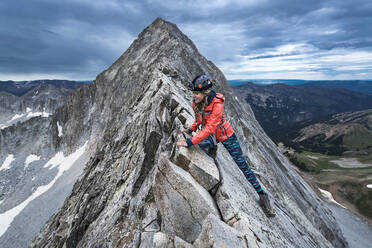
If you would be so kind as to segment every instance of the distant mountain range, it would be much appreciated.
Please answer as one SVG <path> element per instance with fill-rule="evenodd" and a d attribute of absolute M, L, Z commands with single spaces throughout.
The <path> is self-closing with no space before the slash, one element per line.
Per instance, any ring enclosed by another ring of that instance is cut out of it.
<path fill-rule="evenodd" d="M 92 83 L 92 81 L 80 81 L 58 80 L 44 80 L 22 81 L 14 81 L 8 80 L 10 81 L 0 81 L 0 91 L 2 91 L 10 93 L 17 96 L 22 96 L 36 87 L 43 84 L 50 85 L 54 85 L 52 86 L 68 89 L 75 89 L 79 87 L 80 85 Z"/>
<path fill-rule="evenodd" d="M 341 113 L 336 114 L 325 120 L 302 128 L 294 128 L 285 133 L 282 133 L 281 140 L 286 145 L 294 148 L 297 150 L 304 150 L 333 155 L 341 155 L 345 153 L 359 155 L 367 155 L 371 152 L 372 146 L 372 109 L 362 111 Z"/>
<path fill-rule="evenodd" d="M 306 85 L 321 86 L 329 88 L 342 88 L 347 89 L 353 91 L 365 93 L 372 93 L 372 80 L 314 80 L 307 80 L 285 79 L 243 79 L 241 80 L 229 80 L 229 82 L 232 86 L 236 86 L 241 85 L 248 83 L 252 83 L 260 85 L 268 85 L 280 83 L 280 84 L 293 85 Z"/>
<path fill-rule="evenodd" d="M 295 125 L 304 126 L 328 117 L 333 114 L 347 112 L 364 110 L 372 108 L 372 94 L 366 94 L 352 91 L 345 89 L 332 89 L 320 86 L 306 85 L 301 85 L 293 86 L 282 84 L 262 85 L 258 85 L 251 83 L 246 84 L 233 87 L 237 95 L 246 100 L 250 105 L 258 121 L 269 136 L 273 139 L 281 132 L 285 132 L 285 128 L 290 128 Z"/>
<path fill-rule="evenodd" d="M 19 90 L 29 90 L 21 96 L 17 96 L 5 91 L 0 91 L 0 130 L 13 125 L 19 122 L 24 122 L 34 117 L 39 116 L 47 117 L 65 101 L 66 97 L 72 93 L 74 88 L 70 86 L 75 84 L 72 82 L 68 84 L 63 84 L 56 86 L 53 84 L 41 83 L 35 87 L 29 88 L 20 86 Z"/>

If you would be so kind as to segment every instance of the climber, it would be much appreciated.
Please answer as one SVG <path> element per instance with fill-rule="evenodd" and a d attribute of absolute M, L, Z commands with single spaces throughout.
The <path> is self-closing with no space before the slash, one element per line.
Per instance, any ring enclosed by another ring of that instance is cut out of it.
<path fill-rule="evenodd" d="M 178 147 L 182 146 L 187 148 L 199 144 L 201 148 L 208 151 L 215 146 L 213 137 L 223 144 L 247 179 L 252 185 L 258 194 L 260 199 L 259 202 L 266 215 L 270 217 L 275 217 L 275 210 L 271 207 L 268 195 L 262 188 L 255 175 L 248 165 L 244 157 L 239 143 L 232 127 L 227 119 L 226 121 L 223 104 L 225 100 L 222 94 L 218 93 L 211 89 L 213 81 L 209 75 L 204 74 L 196 77 L 192 82 L 193 99 L 192 106 L 195 113 L 196 119 L 191 126 L 182 130 L 182 132 L 190 134 L 200 128 L 200 131 L 190 139 L 190 138 L 178 140 L 177 145 Z"/>

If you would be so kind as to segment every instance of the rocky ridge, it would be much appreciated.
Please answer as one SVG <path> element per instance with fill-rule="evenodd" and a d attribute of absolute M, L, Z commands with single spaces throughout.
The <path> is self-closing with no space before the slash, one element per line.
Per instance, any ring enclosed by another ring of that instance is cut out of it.
<path fill-rule="evenodd" d="M 361 155 L 366 156 L 371 154 L 372 140 L 372 109 L 360 111 L 335 114 L 324 120 L 304 127 L 292 128 L 290 131 L 281 133 L 280 139 L 285 145 L 293 148 L 299 151 L 305 150 L 320 153 L 340 156 L 343 155 Z"/>
<path fill-rule="evenodd" d="M 340 113 L 334 115 L 326 121 L 322 123 L 317 123 L 303 128 L 299 131 L 299 135 L 293 141 L 299 142 L 317 135 L 324 134 L 324 141 L 331 138 L 335 139 L 341 136 L 347 135 L 348 133 L 352 132 L 356 129 L 363 129 L 367 133 L 372 131 L 372 109 L 367 110 L 354 112 Z"/>
<path fill-rule="evenodd" d="M 91 155 L 82 175 L 76 182 L 71 193 L 61 208 L 45 225 L 30 247 L 237 247 L 348 247 L 331 213 L 311 189 L 291 167 L 272 141 L 266 135 L 255 119 L 248 105 L 236 97 L 219 69 L 199 53 L 193 43 L 172 23 L 157 19 L 141 33 L 124 54 L 109 68 L 97 76 L 94 84 L 79 89 L 69 99 L 69 104 L 57 109 L 55 116 L 63 125 L 66 131 L 59 142 L 60 146 L 73 150 L 80 146 L 84 140 L 90 140 Z M 227 115 L 233 126 L 248 160 L 266 189 L 275 201 L 276 217 L 269 220 L 258 206 L 256 194 L 220 143 L 216 158 L 211 158 L 197 147 L 177 149 L 175 142 L 182 137 L 179 130 L 185 125 L 190 125 L 193 120 L 193 112 L 191 108 L 191 95 L 187 86 L 194 76 L 203 72 L 211 75 L 217 82 L 216 90 L 223 93 L 227 100 L 225 107 Z"/>

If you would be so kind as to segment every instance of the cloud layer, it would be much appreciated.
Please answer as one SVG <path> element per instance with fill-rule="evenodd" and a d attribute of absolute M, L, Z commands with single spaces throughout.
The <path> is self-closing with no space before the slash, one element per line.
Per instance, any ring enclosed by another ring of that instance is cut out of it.
<path fill-rule="evenodd" d="M 372 79 L 372 2 L 367 0 L 321 0 L 306 1 L 290 0 L 263 0 L 171 1 L 167 0 L 129 1 L 110 0 L 104 1 L 73 0 L 57 1 L 36 0 L 32 1 L 22 0 L 15 1 L 5 0 L 0 3 L 0 80 L 11 79 L 15 80 L 43 78 L 91 79 L 111 65 L 129 46 L 139 33 L 157 17 L 161 17 L 178 25 L 181 30 L 192 39 L 202 54 L 219 66 L 229 79 L 248 78 L 288 78 L 311 79 Z"/>

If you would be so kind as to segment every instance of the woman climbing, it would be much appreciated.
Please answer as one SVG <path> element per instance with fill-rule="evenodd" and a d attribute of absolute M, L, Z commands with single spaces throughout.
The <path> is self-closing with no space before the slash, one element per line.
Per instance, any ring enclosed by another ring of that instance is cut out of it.
<path fill-rule="evenodd" d="M 225 119 L 225 116 L 223 104 L 225 100 L 223 95 L 212 90 L 213 81 L 210 76 L 205 74 L 197 76 L 192 82 L 193 88 L 193 99 L 192 106 L 195 113 L 196 119 L 190 127 L 181 131 L 190 134 L 200 128 L 201 129 L 192 139 L 180 140 L 177 142 L 177 146 L 190 147 L 198 144 L 204 149 L 210 150 L 214 145 L 212 136 L 214 135 L 216 139 L 224 145 L 240 169 L 259 195 L 259 202 L 266 215 L 270 217 L 276 216 L 274 210 L 271 206 L 267 193 L 262 188 L 255 175 L 248 165 L 244 157 L 239 143 L 232 127 L 228 120 Z"/>

